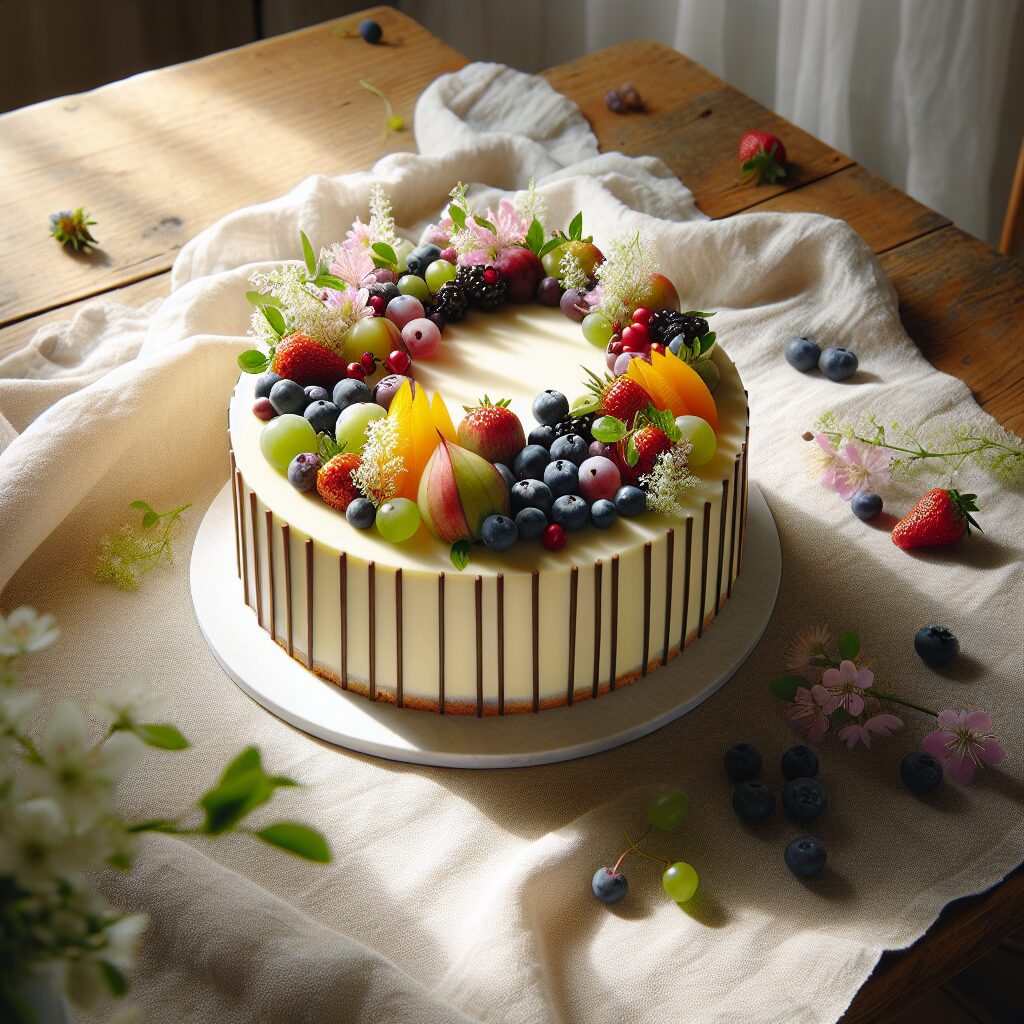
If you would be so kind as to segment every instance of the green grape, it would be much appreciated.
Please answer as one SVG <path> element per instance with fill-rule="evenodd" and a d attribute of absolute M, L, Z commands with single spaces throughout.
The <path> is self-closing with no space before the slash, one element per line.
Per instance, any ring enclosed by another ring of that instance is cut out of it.
<path fill-rule="evenodd" d="M 455 279 L 457 272 L 457 267 L 446 260 L 438 259 L 429 264 L 425 272 L 425 278 L 426 284 L 432 294 L 437 294 L 443 285 Z"/>
<path fill-rule="evenodd" d="M 662 876 L 663 889 L 671 899 L 678 903 L 685 903 L 693 897 L 697 890 L 699 882 L 697 873 L 692 866 L 684 862 L 677 862 L 666 868 Z"/>
<path fill-rule="evenodd" d="M 290 463 L 297 454 L 317 452 L 317 438 L 315 430 L 303 416 L 295 414 L 283 414 L 269 421 L 263 429 L 260 436 L 260 447 L 263 455 L 279 472 L 286 473 Z"/>
<path fill-rule="evenodd" d="M 676 828 L 689 816 L 690 804 L 689 798 L 681 790 L 673 788 L 662 791 L 649 804 L 646 812 L 648 821 L 658 829 L 668 831 Z"/>
<path fill-rule="evenodd" d="M 572 402 L 570 408 L 570 416 L 581 416 L 596 412 L 600 406 L 600 402 L 597 396 L 590 393 L 575 398 Z"/>
<path fill-rule="evenodd" d="M 690 466 L 700 466 L 706 464 L 713 458 L 716 450 L 716 436 L 714 430 L 708 422 L 700 417 L 691 415 L 676 417 L 676 425 L 681 432 L 683 439 L 689 441 L 692 446 L 688 459 Z"/>
<path fill-rule="evenodd" d="M 430 292 L 426 283 L 423 279 L 415 275 L 408 274 L 399 278 L 397 285 L 399 292 L 406 295 L 411 295 L 418 299 L 424 303 L 428 302 L 430 298 Z"/>
<path fill-rule="evenodd" d="M 344 451 L 359 454 L 366 442 L 366 429 L 369 423 L 386 415 L 385 409 L 375 403 L 366 402 L 348 406 L 338 417 L 336 428 L 336 440 L 344 446 Z"/>
<path fill-rule="evenodd" d="M 612 323 L 603 314 L 595 312 L 585 316 L 582 322 L 582 328 L 584 336 L 591 344 L 602 349 L 607 346 L 614 332 Z"/>
<path fill-rule="evenodd" d="M 624 422 L 613 416 L 602 416 L 592 424 L 591 432 L 594 439 L 603 443 L 614 443 L 624 438 L 628 432 Z"/>
<path fill-rule="evenodd" d="M 407 270 L 407 261 L 408 257 L 416 247 L 414 243 L 408 239 L 400 238 L 392 246 L 397 258 L 397 271 L 399 275 L 404 274 Z"/>
<path fill-rule="evenodd" d="M 416 503 L 406 498 L 398 497 L 381 504 L 376 513 L 376 525 L 379 532 L 385 540 L 394 543 L 401 543 L 412 537 L 419 528 L 421 517 Z"/>

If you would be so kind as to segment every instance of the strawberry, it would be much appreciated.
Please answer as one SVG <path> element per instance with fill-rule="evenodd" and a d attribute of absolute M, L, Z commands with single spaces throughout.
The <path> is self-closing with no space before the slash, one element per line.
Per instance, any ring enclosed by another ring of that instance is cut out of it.
<path fill-rule="evenodd" d="M 899 547 L 906 550 L 913 548 L 947 546 L 955 543 L 963 536 L 970 533 L 971 526 L 981 529 L 970 513 L 978 510 L 976 495 L 938 488 L 933 488 L 918 501 L 907 515 L 892 530 L 892 541 Z"/>
<path fill-rule="evenodd" d="M 524 430 L 519 418 L 508 408 L 509 400 L 505 399 L 493 404 L 486 395 L 477 407 L 464 407 L 467 414 L 458 426 L 457 433 L 460 445 L 490 462 L 511 465 L 516 456 L 526 445 Z"/>
<path fill-rule="evenodd" d="M 756 175 L 756 184 L 773 184 L 778 179 L 786 176 L 786 151 L 782 142 L 772 134 L 759 131 L 748 131 L 742 136 L 739 147 L 739 156 L 743 175 Z"/>
<path fill-rule="evenodd" d="M 318 385 L 330 389 L 347 375 L 346 363 L 341 357 L 301 332 L 295 332 L 283 338 L 275 347 L 269 369 L 283 378 L 289 379 L 302 386 Z"/>
<path fill-rule="evenodd" d="M 652 398 L 637 381 L 624 375 L 613 378 L 607 375 L 602 379 L 591 371 L 587 370 L 590 380 L 587 386 L 596 395 L 605 414 L 618 418 L 629 426 L 636 414 L 647 407 Z"/>
<path fill-rule="evenodd" d="M 354 453 L 340 453 L 333 456 L 318 470 L 316 484 L 318 493 L 329 506 L 340 512 L 344 512 L 353 499 L 361 495 L 352 478 L 352 473 L 361 465 L 360 457 Z"/>
<path fill-rule="evenodd" d="M 650 474 L 659 455 L 673 447 L 673 441 L 658 427 L 647 425 L 639 428 L 631 436 L 631 442 L 638 456 L 636 463 L 632 466 L 628 465 L 630 438 L 620 443 L 623 447 L 619 460 L 613 460 L 620 465 L 620 472 L 627 474 L 623 477 L 634 483 L 642 476 Z"/>

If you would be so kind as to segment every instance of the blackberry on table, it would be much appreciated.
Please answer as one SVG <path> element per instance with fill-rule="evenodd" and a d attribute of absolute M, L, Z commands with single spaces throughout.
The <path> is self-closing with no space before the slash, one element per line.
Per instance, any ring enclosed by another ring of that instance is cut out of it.
<path fill-rule="evenodd" d="M 462 286 L 471 304 L 484 311 L 493 311 L 505 304 L 507 292 L 507 286 L 495 268 L 478 264 L 460 267 L 454 281 Z"/>
<path fill-rule="evenodd" d="M 446 322 L 455 322 L 464 318 L 469 306 L 468 297 L 462 285 L 453 280 L 444 284 L 436 294 L 434 301 L 428 312 L 441 314 Z"/>
<path fill-rule="evenodd" d="M 581 416 L 569 417 L 560 421 L 554 425 L 555 439 L 571 434 L 578 434 L 588 445 L 594 441 L 591 429 L 595 418 L 595 414 L 586 414 Z"/>

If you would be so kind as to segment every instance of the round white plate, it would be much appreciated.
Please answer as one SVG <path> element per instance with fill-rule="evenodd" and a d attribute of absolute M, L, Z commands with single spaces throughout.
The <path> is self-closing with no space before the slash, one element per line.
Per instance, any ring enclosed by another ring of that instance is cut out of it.
<path fill-rule="evenodd" d="M 312 735 L 359 752 L 417 764 L 481 769 L 551 763 L 600 752 L 649 734 L 696 707 L 723 686 L 749 656 L 771 618 L 781 578 L 781 546 L 773 517 L 757 485 L 751 480 L 748 492 L 748 523 L 741 574 L 731 598 L 702 636 L 667 666 L 632 685 L 588 701 L 535 714 L 484 717 L 441 715 L 372 702 L 315 676 L 287 655 L 257 623 L 254 611 L 244 603 L 236 568 L 230 488 L 227 484 L 206 512 L 195 542 L 190 567 L 191 592 L 198 622 L 212 650 L 230 677 L 249 695 L 277 716 Z"/>

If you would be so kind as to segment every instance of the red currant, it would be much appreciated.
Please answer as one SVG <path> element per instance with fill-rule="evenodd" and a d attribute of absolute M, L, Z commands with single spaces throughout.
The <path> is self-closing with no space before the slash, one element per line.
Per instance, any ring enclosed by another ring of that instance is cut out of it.
<path fill-rule="evenodd" d="M 622 333 L 622 339 L 625 344 L 631 344 L 635 346 L 633 349 L 626 348 L 625 351 L 639 351 L 641 345 L 645 346 L 649 341 L 649 331 L 646 325 L 638 323 L 634 323 L 624 329 Z"/>
<path fill-rule="evenodd" d="M 648 326 L 652 318 L 653 314 L 651 310 L 645 307 L 639 307 L 632 313 L 632 322 L 635 324 L 640 324 L 644 326 Z"/>
<path fill-rule="evenodd" d="M 392 373 L 401 375 L 405 375 L 411 364 L 411 359 L 407 352 L 395 349 L 387 356 L 384 361 L 386 367 Z"/>
<path fill-rule="evenodd" d="M 623 351 L 623 344 L 621 337 L 617 338 L 613 337 L 608 347 L 608 351 L 617 355 Z"/>
<path fill-rule="evenodd" d="M 621 344 L 621 352 L 627 353 L 630 352 L 644 353 L 648 351 L 648 346 L 646 342 L 637 342 L 624 340 Z"/>
<path fill-rule="evenodd" d="M 373 373 L 377 364 L 377 358 L 372 352 L 366 351 L 361 355 L 359 362 L 368 375 Z"/>
<path fill-rule="evenodd" d="M 542 533 L 540 539 L 542 544 L 547 550 L 555 552 L 560 550 L 565 547 L 567 540 L 567 535 L 565 529 L 559 524 L 552 523 L 547 526 Z"/>
<path fill-rule="evenodd" d="M 385 308 L 385 301 L 383 296 L 379 295 L 371 295 L 368 301 L 368 305 L 374 310 L 374 314 L 378 316 L 383 315 Z"/>
<path fill-rule="evenodd" d="M 348 364 L 346 371 L 348 378 L 363 380 L 367 377 L 367 372 L 363 366 L 357 362 L 353 362 Z"/>
<path fill-rule="evenodd" d="M 496 284 L 499 278 L 498 272 L 493 268 L 489 267 L 484 270 L 483 279 L 488 286 Z"/>

